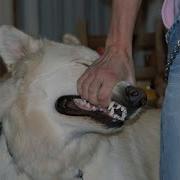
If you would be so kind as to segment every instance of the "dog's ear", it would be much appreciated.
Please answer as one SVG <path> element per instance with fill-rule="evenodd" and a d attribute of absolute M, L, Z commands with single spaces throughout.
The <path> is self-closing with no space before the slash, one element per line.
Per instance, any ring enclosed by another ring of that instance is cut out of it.
<path fill-rule="evenodd" d="M 25 54 L 35 53 L 40 48 L 41 44 L 42 43 L 38 40 L 36 40 L 20 31 L 15 28 L 11 26 L 1 26 L 0 29 L 0 55 L 2 58 L 5 64 L 8 68 L 15 64 L 16 63 L 20 60 L 21 60 L 27 55 Z"/>
<path fill-rule="evenodd" d="M 64 44 L 75 45 L 81 45 L 81 41 L 75 36 L 71 34 L 66 33 L 68 34 L 64 34 L 62 40 L 62 41 Z"/>

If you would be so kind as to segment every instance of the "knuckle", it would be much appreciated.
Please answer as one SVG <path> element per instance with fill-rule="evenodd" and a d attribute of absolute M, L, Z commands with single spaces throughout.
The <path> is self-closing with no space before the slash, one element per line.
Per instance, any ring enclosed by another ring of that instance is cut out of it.
<path fill-rule="evenodd" d="M 101 105 L 106 106 L 107 106 L 109 101 L 110 101 L 110 97 L 111 93 L 110 92 L 106 92 L 101 94 L 98 96 L 98 101 Z"/>
<path fill-rule="evenodd" d="M 93 87 L 89 87 L 88 91 L 91 96 L 94 96 L 92 95 L 96 92 L 93 91 L 95 91 Z"/>
<path fill-rule="evenodd" d="M 89 98 L 89 102 L 95 105 L 97 105 L 98 104 L 96 98 L 96 96 L 92 96 L 92 94 Z"/>
<path fill-rule="evenodd" d="M 86 94 L 86 90 L 87 86 L 85 82 L 83 82 L 81 86 L 81 96 L 86 99 L 87 95 Z"/>
<path fill-rule="evenodd" d="M 102 103 L 105 101 L 106 101 L 107 97 L 108 99 L 107 95 L 102 94 L 98 96 L 98 101 Z"/>
<path fill-rule="evenodd" d="M 89 89 L 89 93 L 88 97 L 90 102 L 95 105 L 97 104 L 97 98 L 95 90 L 92 88 Z"/>

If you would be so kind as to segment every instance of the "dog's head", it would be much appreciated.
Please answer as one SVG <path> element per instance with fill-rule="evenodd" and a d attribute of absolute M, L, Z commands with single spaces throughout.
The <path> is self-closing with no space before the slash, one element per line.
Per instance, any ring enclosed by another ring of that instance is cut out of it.
<path fill-rule="evenodd" d="M 79 77 L 84 71 L 98 56 L 94 51 L 79 45 L 67 45 L 46 40 L 36 40 L 12 27 L 6 26 L 0 27 L 0 54 L 8 70 L 8 71 L 1 81 L 0 94 L 0 98 L 4 103 L 0 105 L 1 106 L 0 115 L 2 117 L 7 116 L 11 119 L 15 119 L 14 122 L 18 121 L 18 125 L 27 127 L 29 126 L 34 127 L 34 131 L 45 131 L 50 128 L 52 131 L 57 132 L 63 127 L 76 130 L 80 132 L 90 132 L 107 133 L 117 131 L 119 128 L 110 128 L 102 121 L 98 121 L 93 118 L 82 116 L 66 116 L 57 112 L 55 108 L 55 102 L 60 96 L 72 94 L 77 94 L 76 89 L 76 82 Z"/>
<path fill-rule="evenodd" d="M 102 115 L 97 114 L 90 116 L 67 116 L 56 111 L 55 104 L 59 97 L 69 95 L 76 95 L 76 84 L 77 80 L 84 71 L 98 56 L 95 52 L 87 48 L 77 45 L 67 45 L 53 42 L 46 40 L 36 40 L 12 27 L 6 26 L 0 27 L 0 53 L 2 64 L 4 71 L 2 78 L 0 78 L 0 121 L 3 121 L 3 131 L 6 137 L 8 148 L 13 156 L 14 161 L 19 168 L 23 170 L 34 179 L 54 179 L 50 176 L 56 177 L 65 173 L 72 167 L 76 169 L 83 166 L 89 159 L 92 154 L 93 150 L 99 142 L 100 136 L 94 133 L 110 134 L 120 130 L 119 126 L 109 126 L 108 119 L 106 115 L 102 121 Z M 126 102 L 130 102 L 136 94 L 131 87 L 126 93 L 128 98 Z M 118 99 L 123 99 L 125 94 L 119 93 L 118 85 L 115 91 L 114 101 Z M 74 113 L 76 109 L 71 109 L 71 102 L 68 106 Z M 138 104 L 135 97 L 135 105 Z"/>

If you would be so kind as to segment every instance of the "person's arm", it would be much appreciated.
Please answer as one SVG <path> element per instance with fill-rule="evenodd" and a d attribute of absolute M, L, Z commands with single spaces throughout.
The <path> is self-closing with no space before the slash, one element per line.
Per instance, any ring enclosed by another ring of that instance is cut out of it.
<path fill-rule="evenodd" d="M 132 52 L 132 42 L 134 27 L 138 11 L 142 0 L 113 0 L 112 15 L 110 29 L 106 43 L 106 47 L 111 46 L 115 46 L 119 49 L 123 51 L 125 51 L 131 54 Z"/>
<path fill-rule="evenodd" d="M 142 0 L 113 0 L 112 18 L 111 21 L 110 30 L 107 39 L 106 43 L 106 47 L 104 55 L 94 64 L 87 69 L 84 73 L 79 79 L 77 83 L 77 88 L 78 92 L 82 98 L 86 99 L 92 103 L 96 105 L 100 105 L 105 107 L 109 104 L 113 87 L 118 81 L 125 80 L 133 84 L 135 82 L 134 73 L 134 67 L 132 57 L 132 40 L 134 28 L 135 23 L 137 14 Z"/>

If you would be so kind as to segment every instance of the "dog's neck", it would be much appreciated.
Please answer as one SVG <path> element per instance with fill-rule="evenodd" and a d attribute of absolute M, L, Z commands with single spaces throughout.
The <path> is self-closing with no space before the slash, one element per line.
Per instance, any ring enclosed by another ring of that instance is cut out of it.
<path fill-rule="evenodd" d="M 33 169 L 36 168 L 38 169 L 38 173 L 35 177 L 41 178 L 44 170 L 49 164 L 59 163 L 58 168 L 59 168 L 58 173 L 61 174 L 61 179 L 69 179 L 75 176 L 80 176 L 85 168 L 89 163 L 94 156 L 96 150 L 99 146 L 99 135 L 91 133 L 80 133 L 80 131 L 74 127 L 66 125 L 58 126 L 56 124 L 57 129 L 53 129 L 50 125 L 48 130 L 39 132 L 35 132 L 35 128 L 38 126 L 42 126 L 42 130 L 48 128 L 43 124 L 36 124 L 32 127 L 27 128 L 33 128 L 29 130 L 35 133 L 29 135 L 28 131 L 22 133 L 22 127 L 19 127 L 18 133 L 21 134 L 20 139 L 14 135 L 12 146 L 10 141 L 8 141 L 9 147 L 10 152 L 16 152 L 16 154 L 11 153 L 16 163 L 21 169 L 22 164 L 25 170 L 25 171 L 29 171 L 29 167 Z M 25 147 L 21 147 L 21 144 L 15 143 L 19 141 L 26 143 Z M 54 133 L 51 137 L 46 134 L 49 130 Z M 43 164 L 41 163 L 44 158 L 47 158 L 46 161 L 47 164 Z M 13 132 L 12 127 L 10 132 Z M 24 152 L 19 152 L 23 150 L 24 148 Z M 31 120 L 33 122 L 33 116 Z M 5 124 L 9 122 L 7 121 Z M 23 162 L 21 161 L 23 158 Z"/>

